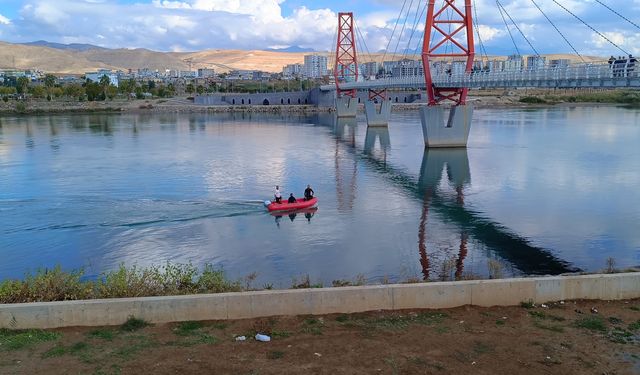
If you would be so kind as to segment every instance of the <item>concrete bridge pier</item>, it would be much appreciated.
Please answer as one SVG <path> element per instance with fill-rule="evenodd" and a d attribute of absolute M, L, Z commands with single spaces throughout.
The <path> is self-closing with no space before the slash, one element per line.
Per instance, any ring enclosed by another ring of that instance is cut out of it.
<path fill-rule="evenodd" d="M 421 115 L 420 113 L 425 144 L 427 148 L 440 147 L 466 147 L 470 130 L 473 111 L 473 106 L 469 104 L 466 105 L 454 106 L 450 109 L 449 114 L 447 119 L 445 119 L 445 108 L 441 106 L 429 106 L 421 108 Z"/>
<path fill-rule="evenodd" d="M 387 127 L 388 125 L 391 112 L 392 105 L 391 101 L 385 100 L 379 105 L 372 101 L 370 100 L 365 102 L 365 111 L 368 127 Z"/>
<path fill-rule="evenodd" d="M 348 96 L 343 96 L 341 97 L 337 97 L 335 103 L 336 113 L 338 118 L 348 118 L 352 117 L 355 118 L 357 113 L 358 105 L 358 98 L 352 98 Z"/>

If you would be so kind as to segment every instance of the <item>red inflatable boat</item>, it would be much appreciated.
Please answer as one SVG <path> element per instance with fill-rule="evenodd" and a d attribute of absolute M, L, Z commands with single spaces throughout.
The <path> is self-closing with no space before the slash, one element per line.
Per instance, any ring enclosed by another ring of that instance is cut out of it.
<path fill-rule="evenodd" d="M 281 203 L 269 202 L 266 206 L 269 212 L 282 211 L 292 211 L 305 209 L 309 208 L 316 207 L 318 203 L 318 199 L 314 197 L 310 200 L 307 201 L 303 199 L 299 199 L 294 203 L 289 203 L 283 199 Z"/>

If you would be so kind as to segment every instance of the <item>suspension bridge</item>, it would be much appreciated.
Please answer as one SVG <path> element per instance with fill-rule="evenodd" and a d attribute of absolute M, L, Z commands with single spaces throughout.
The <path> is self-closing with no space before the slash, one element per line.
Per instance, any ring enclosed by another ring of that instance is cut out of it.
<path fill-rule="evenodd" d="M 522 61 L 509 69 L 490 69 L 489 60 L 477 22 L 474 0 L 442 0 L 439 6 L 435 0 L 417 1 L 417 7 L 413 7 L 414 1 L 404 0 L 385 53 L 383 61 L 398 29 L 399 35 L 394 52 L 390 56 L 396 56 L 402 35 L 407 30 L 411 33 L 404 53 L 400 54 L 407 60 L 411 47 L 418 25 L 425 19 L 425 27 L 418 44 L 421 44 L 421 64 L 419 73 L 400 77 L 372 76 L 364 77 L 359 71 L 359 56 L 366 55 L 372 60 L 362 34 L 357 27 L 353 13 L 339 13 L 333 73 L 334 84 L 320 86 L 321 92 L 334 93 L 336 114 L 340 118 L 355 117 L 358 109 L 358 92 L 368 92 L 368 100 L 364 102 L 368 126 L 387 126 L 391 111 L 391 99 L 387 90 L 410 89 L 426 91 L 427 105 L 421 108 L 421 118 L 425 147 L 466 147 L 473 114 L 473 106 L 466 101 L 470 89 L 487 88 L 640 88 L 640 65 L 631 54 L 558 1 L 552 0 L 556 5 L 606 42 L 623 53 L 623 57 L 598 63 L 587 62 L 554 22 L 535 0 L 530 1 L 583 63 L 551 66 L 544 64 L 544 60 L 500 0 L 496 0 L 496 5 L 516 51 L 515 56 L 522 56 L 514 35 L 516 29 L 533 52 L 532 66 L 524 67 Z M 640 26 L 603 2 L 596 0 L 603 8 L 640 30 Z M 476 61 L 476 38 L 480 44 L 481 60 Z"/>

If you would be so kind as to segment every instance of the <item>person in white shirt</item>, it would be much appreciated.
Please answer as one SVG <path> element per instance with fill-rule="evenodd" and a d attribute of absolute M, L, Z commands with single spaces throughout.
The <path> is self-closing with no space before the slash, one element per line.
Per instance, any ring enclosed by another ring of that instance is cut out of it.
<path fill-rule="evenodd" d="M 282 196 L 278 185 L 277 187 L 276 185 L 274 195 L 276 204 L 277 203 L 281 203 Z"/>

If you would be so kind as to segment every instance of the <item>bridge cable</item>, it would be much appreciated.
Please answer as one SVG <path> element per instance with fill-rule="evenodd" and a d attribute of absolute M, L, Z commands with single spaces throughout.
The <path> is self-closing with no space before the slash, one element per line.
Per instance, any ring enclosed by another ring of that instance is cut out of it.
<path fill-rule="evenodd" d="M 514 46 L 518 55 L 521 56 L 520 50 L 519 49 L 512 34 L 508 24 L 504 16 L 502 9 L 500 5 L 498 5 L 498 9 L 502 18 L 506 28 L 508 32 Z M 499 2 L 497 1 L 496 1 L 497 3 Z"/>
<path fill-rule="evenodd" d="M 428 7 L 428 2 L 424 2 L 426 3 L 420 12 L 420 5 L 418 2 L 418 6 L 412 29 L 405 53 L 405 57 L 407 57 L 408 53 L 411 49 L 411 44 L 420 20 L 421 20 L 426 11 L 427 5 Z M 419 44 L 413 51 L 413 55 L 415 55 L 419 47 Z"/>
<path fill-rule="evenodd" d="M 640 25 L 637 24 L 632 21 L 616 11 L 607 5 L 598 0 L 595 0 L 595 1 L 609 10 L 618 16 L 634 26 L 639 29 L 640 29 Z"/>
<path fill-rule="evenodd" d="M 382 57 L 382 63 L 386 57 L 388 51 L 391 44 L 392 38 L 393 40 L 398 25 L 400 21 L 400 19 L 404 11 L 404 9 L 406 5 L 407 0 L 404 0 L 403 4 L 397 19 L 394 26 L 392 33 L 389 39 L 384 53 Z"/>
<path fill-rule="evenodd" d="M 502 5 L 499 0 L 496 0 L 496 2 L 499 6 L 503 8 L 504 12 L 514 25 L 534 52 L 536 56 L 541 56 L 520 28 L 507 11 Z"/>
<path fill-rule="evenodd" d="M 398 39 L 394 50 L 393 57 L 391 57 L 395 60 L 397 53 L 398 48 L 408 20 L 414 0 L 410 0 L 410 4 L 408 8 L 407 7 L 407 11 L 399 36 L 398 34 Z"/>
<path fill-rule="evenodd" d="M 488 62 L 489 61 L 489 57 L 480 34 L 480 28 L 479 30 L 478 20 L 477 9 L 475 4 L 475 0 L 473 0 L 472 4 L 474 15 L 474 21 L 473 23 L 477 34 L 481 49 L 481 60 L 483 53 Z"/>
<path fill-rule="evenodd" d="M 355 19 L 354 20 L 354 27 L 356 31 L 356 37 L 360 36 L 359 37 L 361 42 L 364 47 L 364 48 L 363 55 L 365 50 L 366 51 L 368 58 L 368 60 L 373 60 L 373 58 L 367 45 L 364 37 L 360 29 L 357 25 Z"/>
<path fill-rule="evenodd" d="M 571 43 L 559 29 L 552 21 L 547 15 L 535 1 L 536 0 L 531 0 L 531 1 L 541 13 L 554 28 L 561 36 L 565 41 L 573 50 L 576 54 L 578 56 L 579 56 L 583 63 L 587 63 L 583 57 Z"/>
<path fill-rule="evenodd" d="M 621 51 L 626 55 L 630 55 L 629 52 L 628 52 L 619 46 L 604 35 L 598 31 L 574 13 L 561 4 L 556 0 L 551 0 L 555 3 L 562 8 L 567 12 L 586 26 L 599 35 L 599 36 L 607 41 Z"/>
<path fill-rule="evenodd" d="M 337 42 L 338 33 L 338 29 L 335 29 L 334 33 L 333 42 L 331 43 L 336 43 L 336 45 L 332 48 L 330 48 L 329 56 L 328 58 L 329 60 L 332 64 L 333 68 L 331 73 L 330 76 L 333 76 L 336 68 L 336 57 L 337 59 L 336 51 L 338 47 L 337 45 L 338 41 Z"/>

